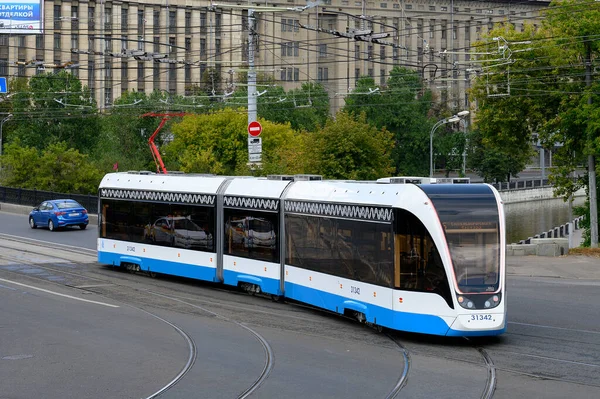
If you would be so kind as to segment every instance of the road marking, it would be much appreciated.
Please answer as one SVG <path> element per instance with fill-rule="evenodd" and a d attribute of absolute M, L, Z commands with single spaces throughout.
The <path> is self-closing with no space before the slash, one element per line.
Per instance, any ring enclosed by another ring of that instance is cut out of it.
<path fill-rule="evenodd" d="M 508 324 L 512 324 L 519 325 L 537 327 L 541 328 L 552 329 L 570 331 L 583 333 L 596 334 L 600 334 L 600 332 L 596 331 L 586 330 L 567 328 L 551 326 L 533 324 L 516 322 L 508 322 Z"/>
<path fill-rule="evenodd" d="M 0 281 L 24 287 L 31 289 L 36 290 L 50 294 L 59 296 L 84 302 L 105 306 L 115 308 L 119 308 L 119 306 L 101 302 L 84 299 L 48 290 L 32 286 L 0 278 Z"/>

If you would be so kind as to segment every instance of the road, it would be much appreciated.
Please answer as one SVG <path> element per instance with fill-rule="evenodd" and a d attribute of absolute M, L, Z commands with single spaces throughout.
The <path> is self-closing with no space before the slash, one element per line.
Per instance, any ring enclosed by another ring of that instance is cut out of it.
<path fill-rule="evenodd" d="M 0 322 L 0 398 L 108 398 L 147 398 L 167 387 L 161 398 L 307 398 L 385 397 L 414 398 L 483 398 L 492 370 L 496 378 L 493 398 L 600 398 L 600 385 L 597 378 L 600 365 L 600 275 L 596 258 L 508 258 L 508 332 L 499 338 L 470 341 L 399 333 L 381 334 L 347 319 L 298 305 L 277 303 L 261 297 L 254 297 L 211 284 L 168 278 L 151 279 L 143 274 L 127 274 L 96 263 L 94 255 L 96 229 L 50 232 L 45 229 L 30 230 L 26 216 L 0 213 L 0 301 L 4 316 Z M 70 247 L 88 248 L 73 252 Z"/>

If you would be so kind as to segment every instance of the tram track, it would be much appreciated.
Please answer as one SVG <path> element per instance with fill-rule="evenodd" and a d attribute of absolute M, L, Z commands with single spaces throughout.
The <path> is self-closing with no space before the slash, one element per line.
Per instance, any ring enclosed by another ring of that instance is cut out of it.
<path fill-rule="evenodd" d="M 493 398 L 496 386 L 497 381 L 496 368 L 492 359 L 486 350 L 482 347 L 474 346 L 474 347 L 479 353 L 483 359 L 487 369 L 487 378 L 485 386 L 481 395 L 481 399 L 489 399 Z M 466 341 L 472 344 L 472 340 L 465 338 Z"/>
<path fill-rule="evenodd" d="M 240 309 L 238 304 L 229 305 L 215 301 L 194 297 L 187 298 L 180 295 L 169 295 L 154 290 L 161 289 L 160 285 L 152 284 L 150 279 L 146 284 L 150 283 L 155 289 L 139 289 L 139 294 L 149 295 L 180 304 L 192 309 L 196 309 L 225 321 L 230 322 L 252 334 L 257 341 L 262 345 L 265 356 L 265 362 L 259 375 L 254 382 L 240 394 L 237 398 L 247 398 L 259 388 L 269 376 L 274 364 L 273 351 L 265 338 L 246 324 L 208 308 L 212 306 L 228 308 L 239 313 Z M 92 280 L 98 284 L 86 284 L 85 286 L 65 284 L 75 289 L 106 296 L 107 292 L 104 288 L 112 285 L 115 290 L 132 289 L 128 283 L 123 284 L 123 279 L 119 276 L 118 281 L 110 275 L 115 272 L 108 267 L 81 273 L 74 270 L 65 270 L 44 264 L 36 264 L 35 267 L 54 273 L 66 274 L 78 278 L 83 278 Z M 392 399 L 398 397 L 402 389 L 407 385 L 411 364 L 411 359 L 409 351 L 400 341 L 391 335 L 384 334 L 392 343 L 402 355 L 402 371 L 392 388 L 383 397 L 387 399 Z M 90 250 L 80 251 L 75 247 L 66 246 L 60 249 L 77 255 L 96 255 Z M 49 255 L 72 263 L 76 266 L 90 266 L 76 261 L 69 257 L 59 255 Z M 53 249 L 53 244 L 38 243 L 32 240 L 25 242 L 13 239 L 12 241 L 28 244 L 36 243 L 35 245 Z M 264 310 L 252 308 L 246 309 L 252 312 L 269 313 L 269 309 Z M 292 317 L 308 321 L 312 319 L 291 315 L 286 315 L 282 317 Z M 133 278 L 124 280 L 130 283 L 138 283 L 137 279 Z M 33 254 L 39 253 L 35 249 L 26 251 Z M 230 295 L 232 290 L 214 288 L 220 291 L 228 291 Z M 23 261 L 13 257 L 12 261 Z M 132 276 L 146 273 L 133 273 Z M 482 398 L 491 398 L 491 396 L 482 396 Z M 149 399 L 157 396 L 150 396 L 146 399 Z M 123 277 L 129 274 L 123 273 Z M 488 376 L 488 387 L 490 378 Z"/>
<path fill-rule="evenodd" d="M 250 333 L 261 345 L 265 354 L 265 363 L 259 375 L 252 384 L 241 391 L 237 398 L 244 399 L 255 393 L 269 376 L 274 365 L 274 356 L 273 351 L 266 338 L 254 329 L 243 323 L 209 309 L 169 295 L 147 290 L 144 293 L 182 304 L 211 315 L 221 320 L 229 322 Z M 154 313 L 126 302 L 127 306 L 149 315 L 170 326 L 187 342 L 189 353 L 188 359 L 184 367 L 170 382 L 154 393 L 144 399 L 154 399 L 173 387 L 192 369 L 197 357 L 197 347 L 192 337 L 184 331 L 181 327 Z M 97 280 L 95 281 L 116 285 L 106 280 L 79 273 L 62 270 L 37 264 L 33 267 L 57 273 L 65 274 L 76 277 Z M 105 294 L 94 289 L 99 285 L 81 288 L 77 286 L 66 284 L 58 284 L 82 291 L 92 292 L 101 295 Z M 7 255 L 3 253 L 0 258 L 14 262 L 21 262 L 24 260 L 17 257 Z M 28 277 L 49 283 L 53 282 L 35 275 L 26 274 Z M 23 276 L 23 274 L 16 271 L 3 269 L 7 272 Z M 75 248 L 70 248 L 69 251 L 78 254 L 82 254 Z M 58 256 L 56 258 L 72 262 L 70 259 Z M 0 244 L 0 248 L 9 248 L 11 247 Z M 33 254 L 37 253 L 34 251 L 26 251 Z M 14 239 L 12 241 L 23 242 Z M 43 255 L 53 257 L 55 255 Z"/>
<path fill-rule="evenodd" d="M 134 277 L 145 273 L 128 274 L 123 272 L 116 272 L 114 268 L 98 265 L 95 260 L 95 250 L 80 250 L 76 247 L 61 247 L 57 254 L 48 255 L 47 248 L 56 249 L 54 244 L 29 240 L 12 239 L 10 240 L 43 248 L 40 253 L 35 247 L 25 252 L 53 257 L 73 264 L 73 268 L 58 266 L 53 267 L 51 263 L 36 264 L 31 266 L 55 273 L 65 274 L 77 278 L 90 279 L 91 284 L 79 285 L 63 285 L 80 290 L 112 298 L 109 293 L 128 289 L 144 295 L 136 300 L 142 301 L 151 296 L 182 305 L 191 314 L 199 314 L 192 309 L 206 313 L 225 321 L 235 320 L 240 328 L 244 328 L 256 321 L 245 316 L 248 312 L 273 314 L 275 305 L 270 301 L 239 307 L 248 301 L 243 300 L 246 295 L 237 293 L 233 290 L 202 283 L 184 284 L 183 292 L 179 291 L 174 295 L 158 292 L 162 290 L 169 290 L 168 285 L 180 282 L 175 278 L 160 279 L 156 281 L 149 279 L 142 280 Z M 409 346 L 403 343 L 404 339 L 387 337 L 402 353 L 404 368 L 392 388 L 384 397 L 389 399 L 398 397 L 408 383 L 409 375 L 416 372 L 412 364 L 411 355 L 429 355 L 453 361 L 481 366 L 481 358 L 487 369 L 487 378 L 480 398 L 493 398 L 496 389 L 498 372 L 520 375 L 540 380 L 548 380 L 594 387 L 600 387 L 592 382 L 582 382 L 569 377 L 564 378 L 557 374 L 547 372 L 544 367 L 548 362 L 562 363 L 565 369 L 578 366 L 597 369 L 598 365 L 593 362 L 580 362 L 575 356 L 572 360 L 551 356 L 541 356 L 518 350 L 528 347 L 521 342 L 515 350 L 506 350 L 506 341 L 501 347 L 488 344 L 477 339 L 465 339 L 464 354 L 468 354 L 468 347 L 475 348 L 476 354 L 455 357 L 457 347 L 452 344 L 440 353 L 435 353 L 431 350 L 437 341 L 414 337 L 415 344 L 433 345 L 421 352 L 410 347 L 411 336 L 408 335 Z M 542 350 L 551 350 L 553 340 L 574 345 L 579 341 L 566 338 L 557 333 L 544 335 L 542 331 L 549 331 L 551 327 L 522 324 L 525 330 L 521 333 L 507 332 L 505 337 L 516 336 L 530 338 L 534 340 L 541 338 L 550 341 L 540 346 Z M 268 378 L 274 367 L 273 350 L 270 354 L 261 342 L 266 359 L 259 375 L 249 387 L 239 393 L 238 398 L 246 398 L 255 393 Z M 210 288 L 210 292 L 226 292 L 233 297 L 232 302 L 220 302 L 218 296 L 211 294 L 211 299 L 195 295 L 194 290 L 201 286 Z M 302 316 L 303 311 L 291 305 L 280 317 L 301 321 L 315 322 L 315 318 L 310 315 Z M 511 367 L 506 360 L 522 359 L 530 357 L 538 366 L 534 368 L 520 367 Z M 23 258 L 5 257 L 5 251 L 0 251 L 0 257 L 13 262 L 23 262 Z M 68 255 L 61 255 L 62 250 L 84 257 L 82 261 L 78 261 Z M 174 378 L 170 387 L 175 386 L 186 375 L 183 368 L 180 378 Z M 52 282 L 34 275 L 14 272 L 22 276 L 39 279 L 46 282 Z M 577 333 L 582 331 L 560 327 L 558 330 Z M 0 241 L 0 248 L 12 248 Z M 600 333 L 594 331 L 585 331 L 595 336 Z M 161 396 L 158 392 L 153 396 L 149 396 L 145 399 Z M 582 342 L 588 345 L 598 345 L 592 342 Z M 332 324 L 340 317 L 331 318 Z M 371 334 L 385 337 L 387 334 Z M 320 317 L 327 312 L 319 311 Z M 254 339 L 260 342 L 259 338 L 253 335 Z M 219 308 L 218 312 L 213 311 L 215 307 Z M 84 260 L 89 256 L 90 262 Z M 573 338 L 580 335 L 574 333 Z M 90 285 L 98 287 L 85 287 Z"/>
<path fill-rule="evenodd" d="M 396 398 L 402 389 L 408 382 L 408 377 L 411 365 L 411 361 L 410 354 L 403 344 L 391 335 L 386 333 L 386 335 L 396 346 L 402 354 L 403 360 L 404 365 L 403 370 L 398 379 L 396 383 L 392 389 L 385 397 L 385 399 L 392 399 Z"/>

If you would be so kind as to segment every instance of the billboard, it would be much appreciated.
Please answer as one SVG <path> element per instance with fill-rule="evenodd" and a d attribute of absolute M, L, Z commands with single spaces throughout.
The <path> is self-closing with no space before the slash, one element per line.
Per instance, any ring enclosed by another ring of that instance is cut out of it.
<path fill-rule="evenodd" d="M 0 34 L 39 34 L 43 33 L 43 0 L 0 0 Z"/>

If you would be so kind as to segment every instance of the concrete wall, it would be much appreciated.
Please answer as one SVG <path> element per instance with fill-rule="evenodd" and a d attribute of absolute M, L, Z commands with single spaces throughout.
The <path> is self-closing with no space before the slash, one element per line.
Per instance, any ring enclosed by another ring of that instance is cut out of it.
<path fill-rule="evenodd" d="M 545 187 L 541 188 L 524 189 L 505 191 L 500 191 L 500 195 L 505 204 L 531 201 L 535 200 L 550 199 L 555 198 L 553 190 L 551 187 Z M 584 189 L 579 189 L 575 194 L 576 197 L 581 197 L 586 195 Z"/>

